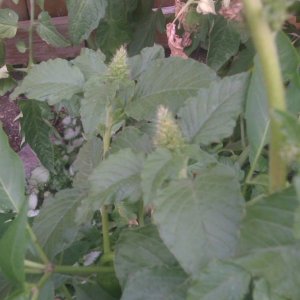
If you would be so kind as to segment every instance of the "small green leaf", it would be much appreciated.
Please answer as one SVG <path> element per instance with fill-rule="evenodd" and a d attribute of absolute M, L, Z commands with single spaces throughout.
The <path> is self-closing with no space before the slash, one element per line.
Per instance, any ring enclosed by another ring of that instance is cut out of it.
<path fill-rule="evenodd" d="M 60 34 L 52 23 L 51 18 L 48 12 L 44 11 L 43 11 L 39 14 L 38 19 L 39 23 L 36 29 L 38 33 L 42 40 L 55 47 L 65 47 L 70 46 L 70 42 L 62 35 Z"/>
<path fill-rule="evenodd" d="M 146 268 L 141 270 L 137 272 L 131 277 L 129 279 L 123 291 L 121 300 L 161 300 L 165 299 L 180 300 L 185 299 L 186 295 L 187 285 L 187 277 L 181 268 L 175 267 L 172 268 L 164 266 L 157 267 L 151 268 Z"/>
<path fill-rule="evenodd" d="M 91 78 L 92 76 L 96 76 L 98 75 L 100 76 L 106 73 L 107 69 L 107 68 L 104 62 L 105 61 L 105 57 L 103 53 L 99 50 L 95 51 L 92 50 L 87 48 L 83 48 L 80 55 L 76 57 L 73 61 L 73 64 L 79 68 L 84 75 L 85 79 L 87 80 Z"/>
<path fill-rule="evenodd" d="M 17 154 L 10 148 L 7 137 L 2 128 L 0 126 L 0 151 L 1 155 L 0 164 L 0 210 L 11 210 L 19 212 L 25 200 L 25 178 L 23 166 L 21 161 Z"/>
<path fill-rule="evenodd" d="M 5 275 L 13 284 L 18 286 L 23 287 L 25 283 L 25 276 L 24 265 L 25 253 L 27 248 L 28 238 L 26 230 L 27 222 L 27 205 L 23 205 L 18 215 L 6 232 L 5 232 L 0 241 L 0 247 L 1 251 L 0 260 L 0 269 Z"/>
<path fill-rule="evenodd" d="M 90 186 L 90 192 L 92 197 L 97 196 L 97 203 L 96 207 L 99 207 L 104 204 L 112 203 L 121 201 L 127 198 L 134 202 L 138 200 L 141 196 L 140 177 L 144 159 L 142 154 L 137 154 L 128 149 L 123 149 L 117 153 L 110 155 L 108 159 L 101 162 L 93 171 L 89 178 Z"/>
<path fill-rule="evenodd" d="M 55 170 L 54 169 L 54 151 L 53 146 L 50 140 L 50 132 L 51 128 L 45 121 L 42 116 L 42 112 L 38 102 L 34 100 L 25 100 L 19 102 L 19 106 L 22 112 L 23 116 L 21 119 L 21 126 L 24 133 L 26 142 L 30 145 L 37 155 L 41 162 L 45 167 L 51 171 Z"/>
<path fill-rule="evenodd" d="M 173 267 L 178 264 L 176 260 L 166 247 L 160 238 L 157 230 L 154 225 L 147 225 L 149 226 L 133 229 L 123 230 L 117 242 L 116 247 L 115 267 L 117 275 L 121 285 L 124 287 L 126 283 L 135 273 L 144 268 L 149 268 L 157 266 L 164 266 Z"/>
<path fill-rule="evenodd" d="M 230 77 L 227 77 L 220 81 L 212 83 L 209 88 L 199 90 L 198 95 L 187 100 L 183 108 L 181 108 L 178 114 L 180 119 L 182 131 L 185 137 L 190 141 L 206 145 L 214 142 L 216 143 L 231 135 L 236 124 L 236 120 L 238 116 L 242 111 L 248 85 L 248 73 L 244 73 Z"/>
<path fill-rule="evenodd" d="M 171 182 L 168 187 L 160 191 L 157 197 L 154 201 L 155 208 L 154 215 L 154 219 L 158 227 L 160 235 L 164 242 L 180 263 L 186 272 L 196 276 L 201 268 L 208 264 L 210 260 L 218 258 L 222 259 L 230 257 L 234 255 L 236 251 L 238 240 L 240 222 L 242 217 L 244 206 L 244 202 L 240 194 L 240 186 L 234 170 L 229 167 L 217 165 L 206 169 L 206 171 L 200 174 L 194 179 L 184 179 Z"/>
<path fill-rule="evenodd" d="M 254 280 L 254 287 L 253 296 L 253 300 L 271 300 L 270 294 L 270 290 L 269 285 L 266 281 L 266 280 L 261 278 L 259 279 Z"/>
<path fill-rule="evenodd" d="M 197 279 L 188 290 L 188 295 L 187 300 L 217 300 L 239 300 L 244 299 L 245 295 L 247 294 L 250 287 L 250 281 L 251 277 L 250 274 L 240 267 L 236 265 L 229 263 L 225 263 L 220 261 L 216 261 L 209 264 L 207 268 L 200 273 Z"/>
<path fill-rule="evenodd" d="M 116 95 L 118 89 L 118 85 L 116 81 L 107 81 L 102 77 L 97 76 L 89 79 L 84 88 L 84 97 L 81 102 L 81 107 L 80 112 L 84 130 L 86 134 L 91 134 L 95 132 L 99 133 L 100 125 L 105 123 L 106 117 L 106 111 L 107 105 L 113 101 Z"/>
<path fill-rule="evenodd" d="M 47 101 L 51 105 L 55 104 L 65 99 L 71 99 L 74 94 L 82 92 L 84 83 L 84 76 L 76 66 L 72 66 L 67 60 L 60 59 L 51 60 L 35 65 L 31 68 L 19 87 L 17 87 L 11 96 L 14 100 L 19 94 L 24 94 L 29 98 L 41 101 Z"/>
<path fill-rule="evenodd" d="M 214 19 L 215 22 L 212 29 L 210 33 L 210 37 L 208 54 L 207 58 L 208 62 L 208 65 L 212 68 L 217 71 L 233 56 L 238 52 L 240 43 L 240 36 L 232 24 L 222 16 L 219 16 Z"/>
<path fill-rule="evenodd" d="M 17 31 L 18 25 L 18 17 L 17 13 L 10 9 L 6 8 L 7 9 L 0 9 L 0 39 L 9 38 L 13 38 L 15 35 Z"/>
<path fill-rule="evenodd" d="M 211 82 L 217 79 L 215 72 L 210 69 L 205 65 L 190 59 L 185 60 L 181 58 L 156 59 L 140 77 L 136 87 L 136 91 L 133 100 L 129 105 L 127 109 L 127 114 L 132 117 L 138 120 L 152 120 L 156 115 L 157 109 L 159 105 L 167 106 L 172 112 L 176 112 L 183 105 L 185 100 L 190 97 L 196 95 L 199 88 L 209 86 Z"/>
<path fill-rule="evenodd" d="M 107 4 L 107 0 L 67 0 L 67 4 L 69 21 L 69 31 L 70 37 L 73 43 L 77 44 L 81 43 L 85 39 L 87 39 L 92 31 L 97 28 L 99 22 L 105 15 Z"/>
<path fill-rule="evenodd" d="M 82 199 L 86 196 L 85 192 L 79 189 L 67 189 L 59 192 L 52 198 L 47 199 L 43 205 L 39 215 L 34 219 L 33 228 L 40 244 L 50 259 L 53 259 L 56 255 L 69 247 L 78 237 L 80 227 L 75 222 L 75 217 L 76 211 Z"/>

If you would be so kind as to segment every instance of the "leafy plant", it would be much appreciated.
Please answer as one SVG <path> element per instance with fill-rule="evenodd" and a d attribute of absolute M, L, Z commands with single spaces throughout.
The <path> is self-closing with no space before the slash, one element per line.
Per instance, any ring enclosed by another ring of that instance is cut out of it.
<path fill-rule="evenodd" d="M 121 47 L 110 61 L 100 50 L 83 49 L 79 57 L 69 61 L 57 59 L 31 66 L 25 77 L 11 95 L 12 98 L 29 98 L 20 102 L 23 118 L 21 122 L 27 141 L 36 146 L 35 150 L 45 165 L 52 159 L 49 154 L 49 125 L 43 116 L 43 105 L 77 107 L 75 113 L 81 121 L 85 140 L 71 166 L 75 173 L 70 187 L 61 189 L 44 201 L 38 216 L 29 222 L 26 217 L 25 180 L 20 159 L 9 147 L 5 133 L 0 128 L 0 207 L 2 212 L 0 216 L 0 294 L 2 299 L 52 299 L 58 297 L 85 299 L 231 299 L 244 300 L 255 299 L 300 299 L 299 283 L 300 250 L 299 235 L 299 167 L 300 147 L 298 111 L 286 112 L 285 91 L 288 106 L 294 104 L 295 97 L 289 96 L 297 91 L 299 78 L 299 55 L 284 32 L 274 33 L 277 28 L 267 14 L 255 14 L 267 11 L 272 4 L 245 0 L 244 5 L 253 38 L 246 43 L 253 43 L 258 51 L 242 48 L 236 58 L 242 66 L 234 68 L 218 61 L 221 51 L 214 49 L 215 60 L 211 67 L 191 59 L 176 57 L 164 58 L 164 48 L 157 45 L 144 49 L 137 56 L 129 57 L 125 47 Z M 242 51 L 250 51 L 250 59 L 244 60 Z M 233 29 L 230 24 L 225 30 L 229 37 Z M 215 21 L 224 24 L 225 20 L 218 16 Z M 270 162 L 270 166 L 263 169 L 263 161 Z M 258 32 L 262 27 L 267 38 Z M 296 89 L 289 95 L 292 84 Z M 259 115 L 255 106 L 262 109 Z M 85 25 L 91 26 L 93 19 Z M 110 19 L 105 26 L 112 25 Z"/>

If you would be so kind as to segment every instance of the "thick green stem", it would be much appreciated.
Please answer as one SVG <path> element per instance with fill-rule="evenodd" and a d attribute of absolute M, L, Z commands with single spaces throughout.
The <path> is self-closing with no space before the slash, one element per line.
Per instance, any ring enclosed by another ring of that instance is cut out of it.
<path fill-rule="evenodd" d="M 112 267 L 100 266 L 72 266 L 56 265 L 58 266 L 54 266 L 54 273 L 59 273 L 73 275 L 88 275 L 96 273 L 109 273 L 113 271 Z"/>
<path fill-rule="evenodd" d="M 267 90 L 270 118 L 270 126 L 271 132 L 270 145 L 269 180 L 270 178 L 269 187 L 270 192 L 273 192 L 284 187 L 286 180 L 286 165 L 281 156 L 281 147 L 283 143 L 283 138 L 277 122 L 273 116 L 273 112 L 276 110 L 284 111 L 286 110 L 284 86 L 280 68 L 280 64 L 275 41 L 275 35 L 270 28 L 268 22 L 265 18 L 263 11 L 263 6 L 261 0 L 243 0 L 245 8 L 245 12 L 252 35 L 253 40 L 257 50 L 262 67 L 265 84 Z"/>
<path fill-rule="evenodd" d="M 103 205 L 103 206 L 100 211 L 101 211 L 102 230 L 103 242 L 103 251 L 105 256 L 110 254 L 111 253 L 110 246 L 109 229 L 109 225 L 108 210 L 106 205 Z M 103 160 L 106 158 L 109 151 L 110 145 L 111 135 L 113 123 L 112 108 L 111 104 L 107 107 L 106 116 L 106 121 L 105 132 L 103 138 Z"/>
<path fill-rule="evenodd" d="M 35 9 L 35 2 L 34 0 L 30 0 L 30 18 L 29 35 L 29 46 L 28 44 L 29 50 L 29 60 L 28 64 L 30 68 L 32 66 L 34 62 L 33 57 L 33 34 Z"/>

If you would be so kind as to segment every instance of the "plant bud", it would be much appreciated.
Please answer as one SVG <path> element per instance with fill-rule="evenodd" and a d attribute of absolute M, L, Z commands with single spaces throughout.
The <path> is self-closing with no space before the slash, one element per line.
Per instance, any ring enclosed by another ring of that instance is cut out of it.
<path fill-rule="evenodd" d="M 109 78 L 114 79 L 120 79 L 118 80 L 128 79 L 129 77 L 130 72 L 127 63 L 127 52 L 124 46 L 122 46 L 116 53 L 111 62 L 109 66 L 108 75 Z"/>
<path fill-rule="evenodd" d="M 157 122 L 156 133 L 154 139 L 154 144 L 157 146 L 166 148 L 172 151 L 182 149 L 184 145 L 184 141 L 181 132 L 172 115 L 167 108 L 163 106 L 159 106 L 157 113 Z"/>

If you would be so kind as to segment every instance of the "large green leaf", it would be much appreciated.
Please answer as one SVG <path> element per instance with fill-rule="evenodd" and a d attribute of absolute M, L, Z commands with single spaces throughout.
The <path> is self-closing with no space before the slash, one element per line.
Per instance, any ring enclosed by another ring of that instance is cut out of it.
<path fill-rule="evenodd" d="M 19 212 L 25 200 L 25 178 L 23 166 L 21 161 L 17 154 L 9 147 L 7 136 L 0 126 L 0 151 L 1 155 L 0 164 L 0 210 L 11 210 Z"/>
<path fill-rule="evenodd" d="M 1 271 L 1 268 L 0 270 L 0 298 L 2 299 L 6 299 L 6 297 L 9 293 L 12 287 L 12 285 L 9 280 L 6 279 Z"/>
<path fill-rule="evenodd" d="M 83 48 L 80 55 L 76 57 L 73 61 L 74 65 L 76 65 L 81 71 L 84 75 L 85 79 L 87 80 L 93 76 L 99 75 L 103 75 L 107 70 L 107 68 L 104 62 L 105 61 L 105 57 L 103 53 L 99 50 L 95 51 L 92 50 L 87 48 Z"/>
<path fill-rule="evenodd" d="M 79 189 L 67 189 L 59 192 L 52 198 L 47 199 L 43 205 L 39 215 L 34 219 L 33 228 L 40 244 L 43 248 L 50 259 L 53 259 L 56 255 L 69 247 L 78 237 L 80 227 L 75 222 L 75 216 L 77 208 L 79 205 L 81 200 L 86 196 L 85 192 Z"/>
<path fill-rule="evenodd" d="M 81 119 L 85 133 L 90 134 L 94 132 L 99 132 L 100 126 L 101 124 L 104 125 L 106 118 L 106 109 L 108 105 L 113 101 L 117 93 L 118 85 L 116 81 L 110 81 L 106 80 L 102 77 L 91 77 L 86 84 L 84 88 L 84 97 L 81 102 L 81 110 L 80 108 Z"/>
<path fill-rule="evenodd" d="M 130 277 L 126 285 L 122 295 L 121 300 L 172 300 L 181 300 L 185 299 L 186 295 L 187 283 L 187 277 L 181 268 L 175 267 L 172 268 L 164 266 L 157 267 L 151 268 L 146 268 L 140 271 L 135 273 L 132 277 Z"/>
<path fill-rule="evenodd" d="M 151 65 L 141 76 L 136 87 L 136 92 L 133 101 L 129 106 L 127 110 L 128 115 L 138 120 L 150 120 L 154 118 L 156 114 L 157 108 L 160 104 L 167 106 L 175 113 L 183 104 L 186 99 L 197 94 L 198 88 L 208 87 L 212 81 L 217 79 L 215 72 L 210 69 L 205 65 L 189 59 L 185 60 L 181 58 L 171 58 L 155 60 Z"/>
<path fill-rule="evenodd" d="M 251 275 L 242 268 L 238 266 L 233 264 L 216 261 L 209 264 L 207 268 L 201 272 L 196 280 L 188 290 L 188 295 L 187 300 L 217 300 L 242 300 L 248 292 L 250 285 Z"/>
<path fill-rule="evenodd" d="M 97 196 L 98 200 L 97 203 L 97 207 L 99 207 L 105 203 L 111 203 L 120 201 L 128 198 L 133 201 L 138 201 L 141 195 L 140 178 L 144 158 L 142 154 L 137 154 L 129 149 L 124 149 L 114 154 L 110 155 L 108 159 L 100 163 L 89 177 L 90 187 L 90 193 L 92 197 Z"/>
<path fill-rule="evenodd" d="M 0 260 L 0 269 L 11 282 L 19 287 L 23 287 L 25 283 L 25 278 L 24 263 L 26 248 L 27 250 L 28 236 L 26 231 L 27 219 L 27 205 L 24 204 L 16 218 L 2 237 L 0 241 L 0 247 L 1 251 Z"/>
<path fill-rule="evenodd" d="M 71 40 L 76 44 L 78 44 L 89 37 L 90 33 L 98 26 L 99 22 L 105 15 L 106 8 L 107 4 L 107 0 L 67 0 L 68 13 L 69 21 L 69 32 Z"/>
<path fill-rule="evenodd" d="M 187 100 L 183 108 L 180 109 L 178 114 L 181 122 L 181 127 L 184 135 L 189 141 L 206 145 L 215 142 L 219 142 L 223 139 L 231 135 L 235 126 L 237 117 L 242 111 L 248 85 L 248 74 L 244 73 L 230 77 L 227 77 L 220 81 L 212 83 L 209 88 L 199 90 L 198 95 Z"/>
<path fill-rule="evenodd" d="M 129 58 L 128 61 L 129 66 L 131 71 L 131 78 L 134 80 L 140 79 L 139 78 L 143 72 L 147 70 L 152 61 L 156 60 L 157 59 L 161 59 L 165 57 L 165 53 L 163 47 L 159 45 L 155 45 L 152 47 L 147 47 L 141 50 L 140 54 L 139 54 Z"/>
<path fill-rule="evenodd" d="M 219 16 L 214 19 L 214 23 L 211 31 L 210 32 L 210 36 L 208 53 L 207 57 L 208 65 L 215 70 L 219 70 L 228 60 L 238 52 L 240 43 L 240 36 L 232 24 L 232 23 L 227 21 L 223 16 Z"/>
<path fill-rule="evenodd" d="M 62 35 L 57 31 L 56 27 L 52 24 L 51 19 L 51 18 L 48 12 L 44 11 L 43 11 L 39 14 L 38 18 L 39 22 L 37 28 L 36 27 L 37 32 L 41 38 L 43 40 L 47 43 L 55 47 L 65 47 L 70 46 L 70 42 Z"/>
<path fill-rule="evenodd" d="M 25 135 L 25 140 L 31 147 L 35 152 L 43 165 L 52 172 L 54 169 L 54 151 L 53 146 L 50 140 L 50 132 L 51 128 L 45 121 L 42 116 L 42 112 L 38 102 L 34 100 L 24 100 L 19 103 L 19 106 L 22 112 L 23 116 L 21 119 L 22 130 Z"/>
<path fill-rule="evenodd" d="M 300 243 L 294 238 L 294 232 L 295 210 L 300 206 L 295 192 L 291 187 L 273 195 L 251 202 L 247 206 L 247 213 L 241 227 L 241 237 L 239 258 L 235 261 L 250 271 L 253 276 L 257 276 L 264 277 L 270 285 L 271 299 L 300 299 L 300 293 L 299 287 L 300 281 L 299 273 L 300 263 Z"/>
<path fill-rule="evenodd" d="M 18 25 L 18 17 L 17 13 L 10 9 L 6 8 L 7 9 L 0 9 L 0 39 L 9 38 L 10 38 L 14 37 L 17 31 Z"/>
<path fill-rule="evenodd" d="M 75 161 L 72 166 L 74 171 L 76 174 L 73 182 L 75 186 L 87 186 L 87 180 L 89 176 L 92 172 L 95 167 L 100 163 L 102 155 L 102 143 L 100 139 L 96 137 L 93 137 L 86 142 L 80 149 Z"/>
<path fill-rule="evenodd" d="M 84 76 L 76 66 L 72 66 L 68 61 L 59 58 L 54 60 L 50 60 L 34 66 L 31 68 L 19 87 L 17 87 L 11 97 L 14 98 L 21 94 L 25 94 L 29 98 L 41 101 L 47 101 L 51 105 L 55 104 L 64 99 L 71 99 L 74 94 L 82 92 L 84 81 Z"/>
<path fill-rule="evenodd" d="M 116 247 L 115 267 L 117 275 L 121 285 L 124 287 L 127 281 L 137 272 L 144 268 L 149 268 L 157 266 L 164 266 L 173 267 L 178 264 L 176 260 L 166 247 L 160 238 L 157 230 L 154 225 L 147 225 L 149 226 L 132 229 L 124 230 L 121 234 L 117 242 Z"/>
<path fill-rule="evenodd" d="M 236 177 L 234 170 L 229 167 L 218 165 L 208 168 L 194 179 L 184 179 L 171 182 L 169 186 L 160 192 L 154 202 L 155 207 L 154 218 L 159 230 L 160 235 L 167 246 L 178 260 L 185 271 L 196 277 L 202 267 L 208 264 L 210 260 L 217 258 L 222 259 L 230 257 L 235 254 L 238 241 L 239 228 L 244 206 L 243 200 L 240 194 L 239 183 Z"/>

